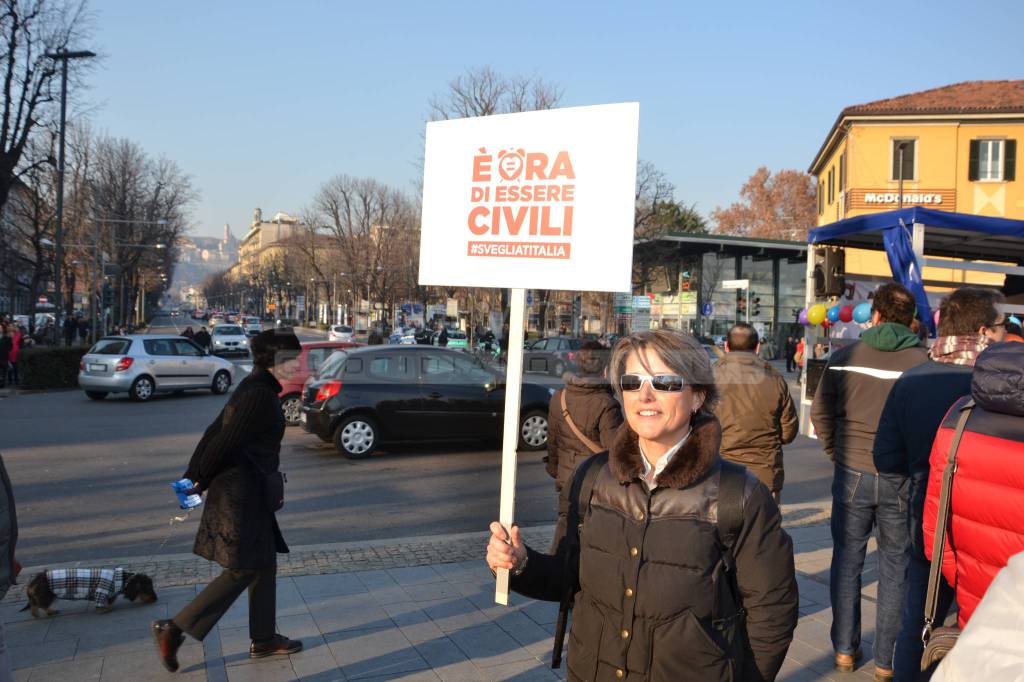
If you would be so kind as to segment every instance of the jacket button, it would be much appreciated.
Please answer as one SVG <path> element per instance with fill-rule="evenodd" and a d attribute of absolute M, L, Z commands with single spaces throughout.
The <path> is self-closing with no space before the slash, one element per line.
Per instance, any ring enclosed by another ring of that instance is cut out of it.
<path fill-rule="evenodd" d="M 645 516 L 643 512 L 639 510 L 636 514 L 636 518 L 639 522 L 643 520 Z"/>
<path fill-rule="evenodd" d="M 617 669 L 615 673 L 616 677 L 620 679 L 624 678 L 625 672 L 621 669 Z"/>
<path fill-rule="evenodd" d="M 634 547 L 632 547 L 629 552 L 631 557 L 636 557 L 638 554 L 638 548 Z"/>
<path fill-rule="evenodd" d="M 622 639 L 628 639 L 630 634 L 629 631 L 624 629 L 625 630 L 622 630 L 620 634 Z"/>
<path fill-rule="evenodd" d="M 634 592 L 632 588 L 626 588 L 625 591 L 625 596 L 630 598 L 633 597 Z"/>

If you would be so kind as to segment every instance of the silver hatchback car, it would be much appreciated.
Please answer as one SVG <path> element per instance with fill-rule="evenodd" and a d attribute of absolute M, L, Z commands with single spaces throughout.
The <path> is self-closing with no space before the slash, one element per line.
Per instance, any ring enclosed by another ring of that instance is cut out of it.
<path fill-rule="evenodd" d="M 217 394 L 227 393 L 234 380 L 235 368 L 231 362 L 209 354 L 189 339 L 167 335 L 126 335 L 101 338 L 81 360 L 78 381 L 88 397 L 94 400 L 102 400 L 110 393 L 128 393 L 130 398 L 140 402 L 148 400 L 157 392 L 173 392 L 191 389 L 208 389 Z"/>

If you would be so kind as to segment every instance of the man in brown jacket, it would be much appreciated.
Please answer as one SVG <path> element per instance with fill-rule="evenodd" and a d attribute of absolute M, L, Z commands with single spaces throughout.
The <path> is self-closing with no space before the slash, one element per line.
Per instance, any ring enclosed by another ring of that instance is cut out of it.
<path fill-rule="evenodd" d="M 784 481 L 782 445 L 792 442 L 798 433 L 798 416 L 785 378 L 767 362 L 758 357 L 759 340 L 756 330 L 748 323 L 739 323 L 729 330 L 726 342 L 726 355 L 718 361 L 714 369 L 716 383 L 720 396 L 715 412 L 722 426 L 721 454 L 725 458 L 744 465 L 769 488 L 778 503 Z"/>

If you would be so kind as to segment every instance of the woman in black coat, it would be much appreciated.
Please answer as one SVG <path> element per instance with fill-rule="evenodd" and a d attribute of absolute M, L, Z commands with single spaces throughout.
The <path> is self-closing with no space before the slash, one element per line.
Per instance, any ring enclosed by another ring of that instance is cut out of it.
<path fill-rule="evenodd" d="M 176 653 L 184 639 L 183 632 L 201 641 L 245 589 L 249 591 L 251 658 L 297 653 L 303 644 L 275 633 L 276 587 L 276 554 L 289 552 L 267 498 L 266 477 L 278 471 L 281 441 L 286 427 L 278 396 L 282 388 L 275 376 L 287 360 L 296 356 L 301 347 L 292 330 L 281 329 L 264 331 L 252 340 L 253 372 L 240 383 L 216 420 L 208 427 L 193 454 L 184 477 L 193 481 L 197 491 L 206 492 L 206 501 L 194 546 L 194 553 L 221 565 L 225 570 L 173 619 L 155 621 L 152 627 L 162 664 L 173 673 L 178 667 Z"/>

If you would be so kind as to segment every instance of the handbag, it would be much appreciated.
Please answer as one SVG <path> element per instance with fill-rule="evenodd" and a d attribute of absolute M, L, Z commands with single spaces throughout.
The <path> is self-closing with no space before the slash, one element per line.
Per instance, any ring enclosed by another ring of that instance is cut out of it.
<path fill-rule="evenodd" d="M 969 400 L 959 409 L 961 410 L 943 474 L 933 546 L 932 560 L 930 566 L 925 608 L 925 624 L 922 634 L 922 641 L 925 645 L 920 666 L 923 673 L 932 674 L 942 659 L 954 646 L 961 632 L 959 627 L 934 627 L 937 615 L 939 590 L 941 577 L 941 568 L 951 508 L 951 490 L 956 467 L 956 455 L 967 422 L 974 406 L 974 400 Z"/>
<path fill-rule="evenodd" d="M 562 388 L 560 396 L 560 403 L 561 413 L 567 424 L 575 436 L 594 454 L 604 451 L 604 448 L 585 436 L 576 425 L 572 419 L 567 408 L 566 393 Z"/>
<path fill-rule="evenodd" d="M 264 491 L 266 503 L 272 512 L 276 512 L 283 508 L 284 504 L 284 486 L 287 481 L 286 473 L 279 471 L 275 471 L 264 476 Z"/>

